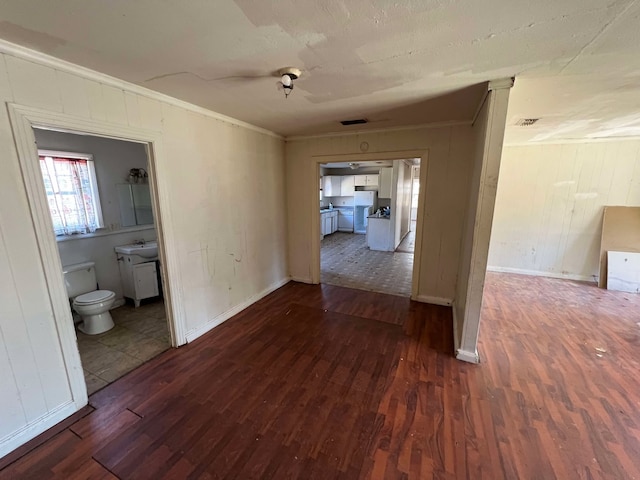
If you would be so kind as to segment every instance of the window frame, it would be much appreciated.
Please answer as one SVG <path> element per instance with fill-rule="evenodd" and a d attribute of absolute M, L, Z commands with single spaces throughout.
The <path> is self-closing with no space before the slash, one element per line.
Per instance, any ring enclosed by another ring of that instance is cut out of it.
<path fill-rule="evenodd" d="M 92 154 L 86 153 L 62 151 L 56 150 L 38 149 L 38 158 L 43 157 L 49 157 L 84 160 L 86 161 L 90 186 L 95 214 L 97 227 L 96 231 L 104 228 L 104 223 L 99 191 L 95 168 L 95 162 Z M 74 238 L 86 236 L 96 235 L 92 232 L 87 233 L 77 233 L 70 235 L 56 235 L 56 239 Z"/>

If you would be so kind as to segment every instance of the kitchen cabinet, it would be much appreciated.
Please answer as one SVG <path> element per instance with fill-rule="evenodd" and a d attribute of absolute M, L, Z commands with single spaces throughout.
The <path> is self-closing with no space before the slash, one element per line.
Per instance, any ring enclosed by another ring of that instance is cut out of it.
<path fill-rule="evenodd" d="M 323 227 L 323 235 L 328 235 L 332 233 L 331 228 L 331 224 L 332 220 L 330 215 L 329 214 L 325 214 L 323 218 L 324 218 Z"/>
<path fill-rule="evenodd" d="M 379 178 L 379 174 L 369 174 L 367 175 L 355 175 L 354 182 L 354 186 L 378 186 Z"/>
<path fill-rule="evenodd" d="M 330 175 L 328 176 L 324 176 L 323 197 L 333 197 L 342 196 L 341 190 L 342 180 L 341 176 Z"/>
<path fill-rule="evenodd" d="M 355 180 L 354 175 L 341 176 L 341 192 L 340 196 L 353 196 L 355 189 Z"/>
<path fill-rule="evenodd" d="M 320 225 L 321 237 L 334 233 L 338 230 L 338 210 L 331 210 L 329 211 L 321 212 L 320 219 Z"/>
<path fill-rule="evenodd" d="M 379 183 L 378 198 L 391 198 L 392 192 L 392 186 L 393 168 L 389 167 L 380 169 Z"/>

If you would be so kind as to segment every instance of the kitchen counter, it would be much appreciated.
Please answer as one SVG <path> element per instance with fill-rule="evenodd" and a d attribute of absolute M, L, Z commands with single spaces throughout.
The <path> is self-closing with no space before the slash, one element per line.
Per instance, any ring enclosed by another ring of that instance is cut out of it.
<path fill-rule="evenodd" d="M 381 216 L 374 215 L 368 216 L 367 229 L 367 244 L 370 250 L 385 251 L 394 251 L 393 240 L 393 231 L 389 216 Z"/>

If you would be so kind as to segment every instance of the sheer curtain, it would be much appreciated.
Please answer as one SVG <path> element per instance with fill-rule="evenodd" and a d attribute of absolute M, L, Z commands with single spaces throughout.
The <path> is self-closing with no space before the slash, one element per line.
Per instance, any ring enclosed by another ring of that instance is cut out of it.
<path fill-rule="evenodd" d="M 40 156 L 40 163 L 55 233 L 57 235 L 67 235 L 91 233 L 101 226 L 101 214 L 97 210 L 97 194 L 92 165 L 87 160 L 81 159 Z"/>

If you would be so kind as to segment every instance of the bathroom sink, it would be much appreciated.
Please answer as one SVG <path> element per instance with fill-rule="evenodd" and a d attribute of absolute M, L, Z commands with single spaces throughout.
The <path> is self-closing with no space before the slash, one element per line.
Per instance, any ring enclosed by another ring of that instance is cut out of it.
<path fill-rule="evenodd" d="M 131 244 L 119 246 L 115 247 L 115 252 L 130 255 L 137 255 L 141 257 L 148 258 L 153 258 L 158 256 L 158 250 L 157 241 L 150 241 L 143 244 Z"/>

